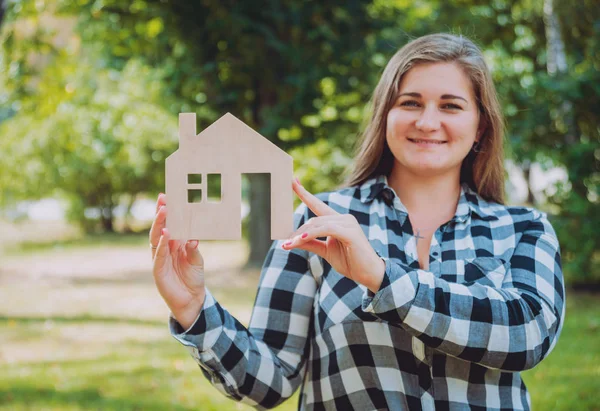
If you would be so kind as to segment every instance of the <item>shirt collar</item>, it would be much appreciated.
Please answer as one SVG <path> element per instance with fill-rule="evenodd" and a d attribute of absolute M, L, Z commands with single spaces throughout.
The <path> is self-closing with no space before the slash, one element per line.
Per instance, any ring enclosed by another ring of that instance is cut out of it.
<path fill-rule="evenodd" d="M 488 202 L 481 197 L 464 182 L 461 186 L 461 191 L 459 200 L 454 218 L 457 222 L 464 222 L 473 214 L 485 221 L 499 220 L 495 213 L 496 204 Z M 397 197 L 393 189 L 387 185 L 387 176 L 380 175 L 367 180 L 357 188 L 359 189 L 361 202 L 366 203 L 372 202 L 376 198 L 383 198 L 383 193 L 392 193 L 391 198 Z M 407 213 L 406 209 L 398 197 L 399 211 Z"/>

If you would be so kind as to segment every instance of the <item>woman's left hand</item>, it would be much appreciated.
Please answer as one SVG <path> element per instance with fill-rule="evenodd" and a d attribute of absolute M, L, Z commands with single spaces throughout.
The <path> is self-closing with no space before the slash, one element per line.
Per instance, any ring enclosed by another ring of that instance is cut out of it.
<path fill-rule="evenodd" d="M 385 269 L 385 264 L 373 249 L 355 217 L 350 214 L 339 214 L 305 189 L 297 179 L 293 183 L 293 188 L 295 192 L 302 201 L 317 216 L 310 219 L 296 231 L 282 247 L 287 250 L 298 248 L 317 254 L 323 258 L 339 273 L 365 286 L 375 293 L 379 290 Z M 325 241 L 316 239 L 319 237 L 328 237 Z"/>

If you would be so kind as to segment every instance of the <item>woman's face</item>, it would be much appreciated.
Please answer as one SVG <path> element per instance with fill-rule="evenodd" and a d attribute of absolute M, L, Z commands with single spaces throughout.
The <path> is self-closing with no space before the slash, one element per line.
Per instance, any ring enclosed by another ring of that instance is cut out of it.
<path fill-rule="evenodd" d="M 408 172 L 416 175 L 428 177 L 450 173 L 460 174 L 460 168 L 463 160 L 467 155 L 478 137 L 479 113 L 471 82 L 458 66 L 452 63 L 428 63 L 415 66 L 404 75 L 400 85 L 399 96 L 387 116 L 386 140 L 395 159 L 393 172 Z"/>

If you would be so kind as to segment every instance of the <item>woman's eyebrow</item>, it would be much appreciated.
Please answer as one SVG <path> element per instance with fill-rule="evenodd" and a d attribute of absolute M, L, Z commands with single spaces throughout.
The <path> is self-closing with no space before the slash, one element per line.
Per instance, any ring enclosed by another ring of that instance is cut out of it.
<path fill-rule="evenodd" d="M 460 99 L 468 103 L 468 101 L 464 98 L 460 96 L 449 94 L 445 94 L 441 96 L 441 99 Z M 405 92 L 407 93 L 402 93 L 398 95 L 398 98 L 402 96 L 408 96 L 417 98 L 421 98 L 422 97 L 420 93 L 414 92 Z"/>
<path fill-rule="evenodd" d="M 460 99 L 468 103 L 468 101 L 464 98 L 460 96 L 449 94 L 445 94 L 440 97 L 443 99 Z"/>

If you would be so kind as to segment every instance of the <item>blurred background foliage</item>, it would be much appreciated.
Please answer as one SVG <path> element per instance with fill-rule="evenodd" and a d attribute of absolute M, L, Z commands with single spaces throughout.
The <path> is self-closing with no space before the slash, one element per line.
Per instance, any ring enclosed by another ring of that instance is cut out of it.
<path fill-rule="evenodd" d="M 600 179 L 600 4 L 595 0 L 560 2 L 553 0 L 354 0 L 321 2 L 292 0 L 234 1 L 140 0 L 12 1 L 2 3 L 0 67 L 0 170 L 1 206 L 8 207 L 22 200 L 58 196 L 69 201 L 69 218 L 87 231 L 114 231 L 114 209 L 119 205 L 129 210 L 138 197 L 153 197 L 164 188 L 164 159 L 177 148 L 177 112 L 197 112 L 199 131 L 226 112 L 232 112 L 294 157 L 297 177 L 313 192 L 331 190 L 343 182 L 344 170 L 352 160 L 355 143 L 369 109 L 369 98 L 385 64 L 395 51 L 413 38 L 433 32 L 464 34 L 480 45 L 491 68 L 507 120 L 509 159 L 523 176 L 527 189 L 526 204 L 548 211 L 561 241 L 565 274 L 571 286 L 600 287 L 600 216 L 598 190 Z M 261 265 L 269 240 L 264 194 L 252 197 L 249 223 L 250 261 Z M 546 187 L 544 192 L 535 192 L 532 165 L 563 170 L 567 177 Z M 250 181 L 255 193 L 268 189 L 263 176 Z M 85 212 L 91 207 L 99 211 L 95 216 Z"/>

